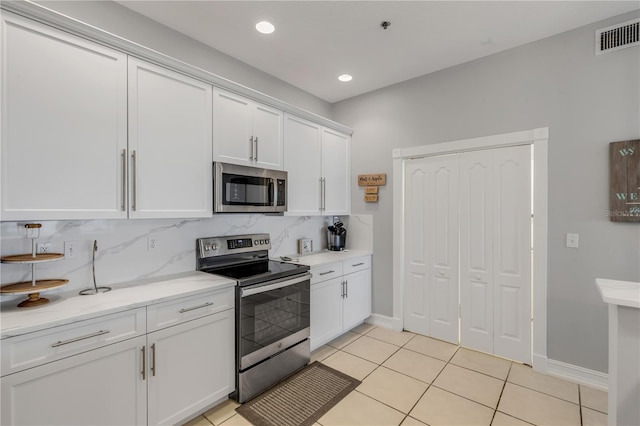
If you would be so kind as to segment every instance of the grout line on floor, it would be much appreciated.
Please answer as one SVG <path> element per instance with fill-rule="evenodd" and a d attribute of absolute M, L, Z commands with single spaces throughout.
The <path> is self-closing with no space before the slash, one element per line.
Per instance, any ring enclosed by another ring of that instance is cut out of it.
<path fill-rule="evenodd" d="M 509 383 L 515 386 L 516 386 L 547 396 L 557 399 L 561 401 L 570 403 L 579 407 L 581 407 L 580 400 L 579 398 L 579 403 L 576 403 L 554 395 L 549 394 L 545 392 L 512 382 L 507 382 Z"/>
<path fill-rule="evenodd" d="M 492 424 L 495 418 L 496 413 L 498 410 L 499 405 L 503 395 L 510 372 L 513 364 L 511 363 L 510 362 L 509 369 L 507 375 L 504 380 L 503 383 L 502 389 L 499 396 L 493 416 L 491 420 L 491 424 Z"/>

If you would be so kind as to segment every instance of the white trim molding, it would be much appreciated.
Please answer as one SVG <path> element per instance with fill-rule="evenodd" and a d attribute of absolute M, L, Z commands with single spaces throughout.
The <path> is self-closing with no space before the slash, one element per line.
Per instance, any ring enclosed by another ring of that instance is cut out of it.
<path fill-rule="evenodd" d="M 404 183 L 405 162 L 409 159 L 519 145 L 533 145 L 534 166 L 533 173 L 534 190 L 533 245 L 535 253 L 532 267 L 533 283 L 533 309 L 532 362 L 534 370 L 545 373 L 548 367 L 547 356 L 547 259 L 548 217 L 547 209 L 548 201 L 548 150 L 549 128 L 544 127 L 523 131 L 476 138 L 393 150 L 392 154 L 393 160 L 393 311 L 392 328 L 396 331 L 403 330 L 404 302 L 404 277 L 403 273 L 404 247 Z"/>
<path fill-rule="evenodd" d="M 394 318 L 382 315 L 373 313 L 370 317 L 365 320 L 366 323 L 374 325 L 388 329 L 392 329 L 393 319 Z"/>
<path fill-rule="evenodd" d="M 608 374 L 589 369 L 555 360 L 548 359 L 547 362 L 547 374 L 581 384 L 605 391 L 608 391 Z"/>

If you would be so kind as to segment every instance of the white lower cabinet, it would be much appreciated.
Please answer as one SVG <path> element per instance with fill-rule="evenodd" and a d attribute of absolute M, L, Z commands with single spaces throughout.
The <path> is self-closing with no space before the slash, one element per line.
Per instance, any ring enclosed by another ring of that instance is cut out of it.
<path fill-rule="evenodd" d="M 361 323 L 371 315 L 371 256 L 355 258 L 311 268 L 312 277 L 311 284 L 311 351 L 325 344 Z"/>
<path fill-rule="evenodd" d="M 91 319 L 2 340 L 2 364 L 0 425 L 140 425 L 177 424 L 224 398 L 235 389 L 234 307 L 233 303 L 234 287 L 176 299 L 103 317 Z M 157 327 L 164 323 L 172 326 Z"/>
<path fill-rule="evenodd" d="M 371 269 L 367 269 L 342 276 L 345 283 L 345 295 L 343 299 L 343 326 L 344 330 L 348 330 L 363 322 L 367 318 L 371 315 Z"/>
<path fill-rule="evenodd" d="M 147 339 L 147 348 L 149 352 L 148 385 L 148 425 L 165 424 L 175 424 L 181 421 L 231 393 L 235 389 L 234 364 L 234 311 L 232 309 L 148 334 Z"/>
<path fill-rule="evenodd" d="M 342 324 L 343 302 L 340 296 L 343 282 L 342 278 L 334 278 L 311 286 L 311 346 L 312 350 L 322 345 L 341 333 L 343 329 Z"/>
<path fill-rule="evenodd" d="M 1 387 L 1 402 L 2 406 L 1 423 L 5 425 L 80 425 L 84 426 L 98 423 L 106 425 L 143 425 L 147 423 L 147 397 L 146 383 L 142 378 L 142 349 L 145 345 L 145 335 L 134 338 L 76 355 L 3 377 Z"/>

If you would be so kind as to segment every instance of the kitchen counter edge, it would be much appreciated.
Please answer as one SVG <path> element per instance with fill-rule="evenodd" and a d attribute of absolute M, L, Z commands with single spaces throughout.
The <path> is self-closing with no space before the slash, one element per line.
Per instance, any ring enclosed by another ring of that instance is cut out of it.
<path fill-rule="evenodd" d="M 319 266 L 332 263 L 363 256 L 369 256 L 373 254 L 370 250 L 347 250 L 345 251 L 327 251 L 317 252 L 305 255 L 295 256 L 291 256 L 291 262 L 309 266 L 313 268 Z"/>
<path fill-rule="evenodd" d="M 34 308 L 17 308 L 16 301 L 4 302 L 0 306 L 0 340 L 63 325 L 160 303 L 171 300 L 236 286 L 235 280 L 202 272 L 195 271 L 148 279 L 140 280 L 114 285 L 112 291 L 95 295 L 79 296 L 78 291 L 49 295 L 50 303 Z"/>

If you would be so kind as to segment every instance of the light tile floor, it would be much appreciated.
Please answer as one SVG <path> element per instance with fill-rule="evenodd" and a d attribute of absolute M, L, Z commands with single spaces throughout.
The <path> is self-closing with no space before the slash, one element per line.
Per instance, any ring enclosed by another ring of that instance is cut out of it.
<path fill-rule="evenodd" d="M 407 332 L 399 333 L 367 324 L 362 325 L 313 352 L 311 361 L 319 361 L 362 381 L 360 385 L 320 419 L 314 426 L 396 425 L 607 425 L 607 393 L 553 377 L 533 372 L 531 368 L 511 361 L 459 347 L 448 343 Z M 214 426 L 251 425 L 248 421 L 234 411 L 238 404 L 233 401 L 227 401 L 184 425 L 187 426 Z"/>

